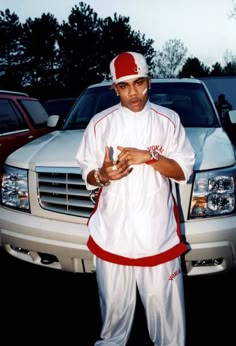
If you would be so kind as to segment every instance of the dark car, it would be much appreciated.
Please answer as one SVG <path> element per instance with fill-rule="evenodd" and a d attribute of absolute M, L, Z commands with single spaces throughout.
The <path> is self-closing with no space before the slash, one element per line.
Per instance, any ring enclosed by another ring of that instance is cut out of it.
<path fill-rule="evenodd" d="M 70 110 L 71 110 L 77 99 L 76 97 L 72 97 L 70 98 L 50 99 L 46 101 L 43 102 L 43 105 L 49 115 L 59 115 L 59 117 L 58 126 L 59 126 L 64 123 L 64 121 Z"/>
<path fill-rule="evenodd" d="M 52 130 L 46 125 L 49 117 L 46 111 L 38 99 L 29 96 L 25 93 L 16 92 L 12 91 L 0 90 L 0 173 L 1 171 L 1 167 L 8 155 L 25 144 L 47 133 Z"/>

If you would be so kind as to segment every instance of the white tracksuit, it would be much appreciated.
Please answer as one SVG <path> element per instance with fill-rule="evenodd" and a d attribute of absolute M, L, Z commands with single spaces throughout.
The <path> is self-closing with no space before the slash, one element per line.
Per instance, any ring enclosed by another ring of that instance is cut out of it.
<path fill-rule="evenodd" d="M 89 235 L 88 246 L 90 250 L 97 258 L 96 269 L 102 313 L 104 323 L 101 337 L 105 340 L 99 341 L 95 345 L 126 345 L 131 326 L 125 322 L 132 321 L 133 307 L 131 315 L 125 314 L 127 303 L 131 301 L 135 303 L 134 287 L 130 281 L 132 277 L 140 292 L 146 292 L 141 297 L 145 307 L 150 336 L 155 344 L 159 346 L 183 346 L 185 332 L 184 321 L 184 304 L 182 288 L 182 275 L 179 263 L 179 256 L 186 251 L 185 243 L 181 240 L 180 233 L 177 208 L 175 204 L 173 186 L 169 179 L 163 176 L 151 166 L 146 164 L 133 166 L 131 173 L 126 177 L 116 181 L 112 181 L 110 185 L 102 188 L 99 198 L 88 223 Z M 112 159 L 116 161 L 118 154 L 117 146 L 128 147 L 133 147 L 144 150 L 155 148 L 163 155 L 178 162 L 185 175 L 185 183 L 191 175 L 195 156 L 178 116 L 174 111 L 154 104 L 148 101 L 142 111 L 135 113 L 119 104 L 103 111 L 92 118 L 85 132 L 76 157 L 82 170 L 82 174 L 88 190 L 93 190 L 94 186 L 88 184 L 86 180 L 87 176 L 90 171 L 102 166 L 104 158 L 106 145 L 112 149 Z M 178 288 L 171 294 L 165 285 L 173 285 L 174 281 L 179 281 Z M 152 299 L 156 304 L 156 308 L 151 308 L 147 297 L 152 291 Z M 118 309 L 114 311 L 114 304 L 110 300 L 113 295 Z M 179 322 L 178 334 L 173 326 L 178 324 L 175 319 Z M 111 278 L 115 272 L 117 278 L 114 283 Z M 124 310 L 120 311 L 121 303 L 123 299 L 124 305 Z M 159 306 L 166 307 L 162 314 Z M 160 305 L 160 298 L 165 300 Z M 172 316 L 168 321 L 167 315 Z M 156 285 L 151 288 L 150 283 Z M 104 304 L 104 300 L 111 303 Z M 167 330 L 163 327 L 167 323 Z M 174 308 L 173 303 L 178 304 Z"/>

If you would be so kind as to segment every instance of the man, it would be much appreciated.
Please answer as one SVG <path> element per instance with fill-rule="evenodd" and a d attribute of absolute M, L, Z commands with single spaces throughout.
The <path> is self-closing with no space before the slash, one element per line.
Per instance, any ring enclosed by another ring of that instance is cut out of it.
<path fill-rule="evenodd" d="M 123 52 L 113 59 L 110 66 L 114 90 L 120 98 L 120 103 L 94 116 L 91 120 L 85 132 L 77 156 L 88 191 L 100 187 L 98 199 L 87 226 L 90 234 L 87 245 L 90 251 L 94 254 L 101 312 L 103 323 L 100 339 L 94 345 L 126 345 L 131 331 L 135 308 L 137 288 L 144 306 L 150 338 L 156 346 L 185 346 L 185 311 L 182 273 L 180 263 L 180 257 L 186 250 L 186 246 L 181 237 L 176 206 L 170 181 L 185 183 L 191 175 L 195 156 L 181 123 L 178 115 L 172 110 L 150 103 L 147 90 L 151 87 L 146 60 L 141 54 L 133 52 Z"/>
<path fill-rule="evenodd" d="M 216 107 L 223 125 L 227 125 L 227 121 L 228 113 L 231 109 L 232 111 L 232 105 L 226 99 L 225 94 L 219 94 L 216 104 Z"/>

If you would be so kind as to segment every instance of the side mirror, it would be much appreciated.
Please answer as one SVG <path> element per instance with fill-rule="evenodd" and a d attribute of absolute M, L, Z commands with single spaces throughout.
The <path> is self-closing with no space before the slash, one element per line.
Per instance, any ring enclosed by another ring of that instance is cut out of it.
<path fill-rule="evenodd" d="M 229 111 L 228 115 L 229 113 L 229 116 L 230 120 L 232 124 L 236 124 L 236 110 L 232 110 L 230 111 Z"/>
<path fill-rule="evenodd" d="M 59 115 L 50 115 L 47 122 L 47 127 L 56 127 L 58 123 L 58 121 L 60 117 Z"/>

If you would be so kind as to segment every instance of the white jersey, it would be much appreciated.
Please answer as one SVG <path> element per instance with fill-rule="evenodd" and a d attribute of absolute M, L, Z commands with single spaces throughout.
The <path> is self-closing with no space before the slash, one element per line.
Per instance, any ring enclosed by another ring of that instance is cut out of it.
<path fill-rule="evenodd" d="M 150 266 L 169 261 L 186 251 L 186 246 L 181 238 L 177 210 L 171 189 L 170 179 L 163 176 L 149 164 L 135 165 L 128 176 L 116 181 L 112 181 L 110 185 L 102 188 L 96 205 L 88 223 L 89 234 L 88 247 L 96 256 L 108 261 L 120 264 Z M 132 147 L 143 150 L 157 149 L 163 155 L 178 162 L 184 173 L 186 179 L 180 183 L 186 183 L 192 172 L 195 155 L 177 113 L 169 109 L 159 106 L 148 101 L 142 111 L 135 113 L 119 104 L 103 111 L 92 118 L 86 129 L 76 156 L 82 170 L 82 175 L 88 190 L 96 189 L 87 183 L 87 176 L 90 171 L 102 166 L 105 153 L 105 146 L 109 146 L 112 150 L 112 158 L 115 162 L 119 153 L 117 146 Z"/>

